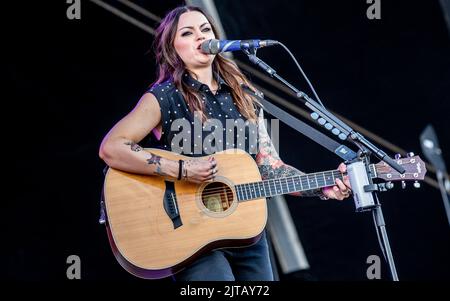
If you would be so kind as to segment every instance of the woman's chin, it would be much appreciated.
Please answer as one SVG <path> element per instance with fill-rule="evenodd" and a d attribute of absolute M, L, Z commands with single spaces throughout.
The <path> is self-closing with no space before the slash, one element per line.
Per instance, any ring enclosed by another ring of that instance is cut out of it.
<path fill-rule="evenodd" d="M 196 63 L 197 63 L 196 65 L 203 67 L 211 65 L 213 60 L 209 58 L 205 58 L 203 59 L 198 59 Z"/>

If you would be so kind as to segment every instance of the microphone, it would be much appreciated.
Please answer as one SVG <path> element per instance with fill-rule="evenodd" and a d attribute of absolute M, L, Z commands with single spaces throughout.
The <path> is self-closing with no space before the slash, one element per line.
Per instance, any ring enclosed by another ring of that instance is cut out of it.
<path fill-rule="evenodd" d="M 257 40 L 259 39 L 251 40 L 222 40 L 212 39 L 204 41 L 201 45 L 201 49 L 203 53 L 210 54 L 216 54 L 224 52 L 243 50 L 254 48 L 255 49 L 268 46 L 277 45 L 279 41 L 271 40 Z"/>

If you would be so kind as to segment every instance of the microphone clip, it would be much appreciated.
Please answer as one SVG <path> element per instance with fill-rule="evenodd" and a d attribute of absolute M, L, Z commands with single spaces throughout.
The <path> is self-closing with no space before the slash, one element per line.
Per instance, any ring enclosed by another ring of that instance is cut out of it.
<path fill-rule="evenodd" d="M 257 48 L 254 47 L 254 45 L 246 44 L 249 46 L 243 49 L 244 54 L 245 52 L 249 57 L 252 56 L 256 56 Z"/>
<path fill-rule="evenodd" d="M 276 76 L 276 71 L 271 67 L 263 61 L 256 56 L 256 51 L 258 50 L 254 47 L 250 47 L 249 49 L 243 49 L 243 51 L 247 54 L 250 61 L 251 62 L 259 67 L 269 74 L 272 78 L 275 74 Z"/>

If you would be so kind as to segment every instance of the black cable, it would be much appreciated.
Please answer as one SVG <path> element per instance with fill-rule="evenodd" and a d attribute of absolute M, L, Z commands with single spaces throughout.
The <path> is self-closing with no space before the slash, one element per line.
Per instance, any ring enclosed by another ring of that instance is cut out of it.
<path fill-rule="evenodd" d="M 289 54 L 294 61 L 296 65 L 300 71 L 307 82 L 317 100 L 320 104 L 321 106 L 325 108 L 325 107 L 319 97 L 310 81 L 303 70 L 293 54 L 291 52 L 283 43 L 279 42 L 277 43 L 282 46 Z"/>
<path fill-rule="evenodd" d="M 381 237 L 379 232 L 378 225 L 376 218 L 376 214 L 375 210 L 376 210 L 377 209 L 372 210 L 372 214 L 374 222 L 376 232 L 380 248 L 382 252 L 384 258 L 387 263 L 387 258 L 386 256 L 384 247 L 382 241 L 382 237 Z"/>

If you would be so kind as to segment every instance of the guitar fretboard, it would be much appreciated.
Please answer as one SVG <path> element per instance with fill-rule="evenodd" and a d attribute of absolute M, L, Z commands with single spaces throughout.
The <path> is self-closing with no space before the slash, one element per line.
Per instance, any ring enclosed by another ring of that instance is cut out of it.
<path fill-rule="evenodd" d="M 270 179 L 261 181 L 235 185 L 236 193 L 239 201 L 245 201 L 264 197 L 268 197 L 316 189 L 335 185 L 335 180 L 338 179 L 343 180 L 343 174 L 337 170 L 331 170 L 329 171 L 319 172 L 315 173 L 281 178 Z M 370 170 L 372 174 L 374 178 L 374 166 L 370 164 Z"/>

